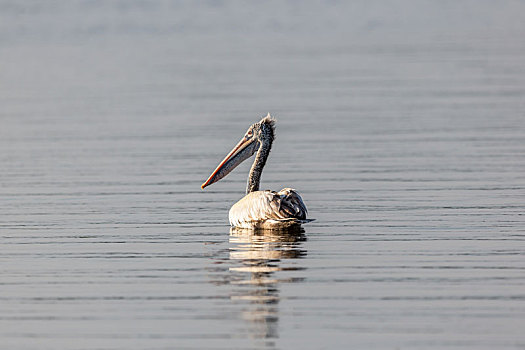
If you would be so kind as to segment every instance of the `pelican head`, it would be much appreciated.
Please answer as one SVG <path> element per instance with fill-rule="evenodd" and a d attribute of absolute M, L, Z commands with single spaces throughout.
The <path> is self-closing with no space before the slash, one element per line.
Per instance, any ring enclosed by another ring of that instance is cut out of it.
<path fill-rule="evenodd" d="M 238 143 L 217 167 L 206 181 L 201 186 L 202 189 L 222 179 L 241 163 L 257 152 L 262 145 L 269 152 L 274 136 L 274 129 L 275 119 L 269 114 L 258 122 L 251 125 Z"/>

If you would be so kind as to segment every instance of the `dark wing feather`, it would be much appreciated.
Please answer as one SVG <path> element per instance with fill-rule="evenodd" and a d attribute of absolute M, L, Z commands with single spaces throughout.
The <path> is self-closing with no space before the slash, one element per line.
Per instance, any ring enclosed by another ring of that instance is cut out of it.
<path fill-rule="evenodd" d="M 307 209 L 299 194 L 293 189 L 289 188 L 285 188 L 277 193 L 280 198 L 279 202 L 280 204 L 279 212 L 286 218 L 294 218 L 302 220 L 306 219 Z"/>

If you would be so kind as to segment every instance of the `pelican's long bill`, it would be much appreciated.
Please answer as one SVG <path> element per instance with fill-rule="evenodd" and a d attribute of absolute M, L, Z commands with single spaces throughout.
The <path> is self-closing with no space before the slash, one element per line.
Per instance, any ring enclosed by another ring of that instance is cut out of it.
<path fill-rule="evenodd" d="M 202 189 L 222 179 L 228 174 L 236 167 L 245 160 L 251 156 L 257 151 L 259 144 L 255 138 L 247 138 L 245 135 L 240 141 L 232 150 L 223 160 L 217 167 L 207 180 L 201 186 Z"/>

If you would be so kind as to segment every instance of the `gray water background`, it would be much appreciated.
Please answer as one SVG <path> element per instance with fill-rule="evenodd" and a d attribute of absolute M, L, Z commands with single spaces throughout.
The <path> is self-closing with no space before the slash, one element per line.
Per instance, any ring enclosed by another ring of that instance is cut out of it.
<path fill-rule="evenodd" d="M 0 349 L 525 349 L 525 3 L 521 1 L 446 1 L 316 2 L 132 1 L 0 1 Z M 300 236 L 229 235 L 227 209 L 242 196 L 250 161 L 204 191 L 199 186 L 247 129 L 269 111 L 277 118 L 277 138 L 262 178 L 262 188 L 294 187 L 301 192 L 313 221 Z"/>

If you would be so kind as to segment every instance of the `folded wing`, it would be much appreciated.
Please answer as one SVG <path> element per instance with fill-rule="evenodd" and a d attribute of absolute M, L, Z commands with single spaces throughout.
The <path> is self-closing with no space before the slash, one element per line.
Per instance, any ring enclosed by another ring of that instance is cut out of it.
<path fill-rule="evenodd" d="M 263 223 L 274 223 L 278 226 L 280 222 L 291 222 L 289 221 L 300 222 L 306 219 L 307 209 L 300 195 L 294 189 L 286 188 L 278 192 L 266 190 L 267 191 L 255 191 L 248 194 L 230 208 L 229 219 L 231 225 L 237 227 L 257 227 Z"/>

